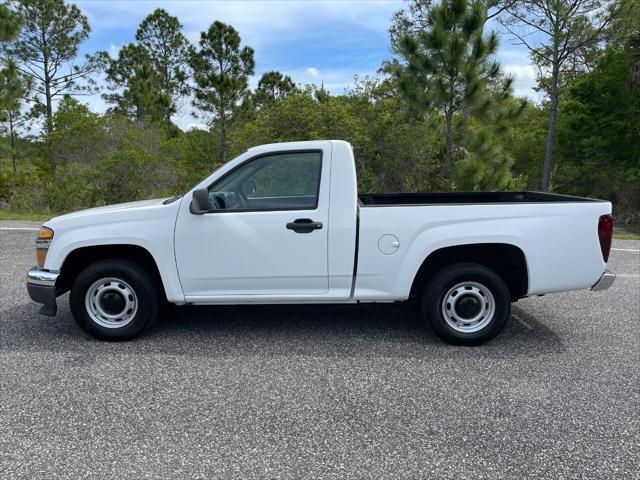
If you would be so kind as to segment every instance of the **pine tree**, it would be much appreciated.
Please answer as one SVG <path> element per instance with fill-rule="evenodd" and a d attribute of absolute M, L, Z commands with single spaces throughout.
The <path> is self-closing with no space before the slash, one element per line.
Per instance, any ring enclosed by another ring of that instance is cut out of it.
<path fill-rule="evenodd" d="M 395 13 L 392 18 L 392 24 L 389 30 L 392 50 L 397 54 L 399 51 L 400 38 L 408 34 L 416 34 L 429 28 L 429 14 L 435 3 L 431 0 L 411 0 L 406 8 Z M 503 16 L 506 12 L 508 8 L 512 7 L 518 0 L 482 0 L 487 10 L 485 21 Z"/>
<path fill-rule="evenodd" d="M 7 42 L 13 40 L 19 32 L 21 24 L 21 20 L 19 16 L 6 5 L 2 4 L 0 7 L 0 42 Z"/>
<path fill-rule="evenodd" d="M 465 110 L 465 118 L 472 109 L 481 107 L 480 103 L 486 103 L 485 93 L 487 85 L 500 80 L 500 68 L 498 63 L 492 59 L 498 44 L 497 34 L 493 31 L 487 36 L 483 36 L 483 28 L 486 18 L 486 8 L 480 0 L 443 0 L 429 10 L 426 28 L 403 36 L 399 42 L 398 48 L 402 61 L 396 65 L 395 72 L 398 81 L 400 93 L 406 98 L 413 109 L 423 113 L 435 108 L 445 119 L 444 166 L 445 177 L 449 178 L 452 170 L 454 139 L 454 119 L 457 113 Z"/>
<path fill-rule="evenodd" d="M 298 89 L 289 75 L 283 75 L 277 71 L 271 71 L 263 74 L 260 79 L 254 94 L 254 102 L 256 107 L 259 108 L 272 103 L 298 91 Z"/>
<path fill-rule="evenodd" d="M 194 73 L 195 84 L 193 105 L 203 114 L 217 124 L 219 130 L 220 152 L 220 161 L 224 163 L 227 159 L 226 133 L 232 116 L 239 103 L 246 96 L 248 85 L 248 77 L 254 73 L 254 50 L 248 46 L 240 47 L 241 40 L 237 31 L 232 26 L 216 21 L 206 31 L 201 33 L 199 44 L 199 50 L 192 54 L 190 63 Z"/>
<path fill-rule="evenodd" d="M 9 137 L 11 159 L 14 175 L 17 171 L 16 129 L 21 127 L 28 121 L 29 117 L 26 113 L 22 111 L 22 107 L 30 89 L 30 79 L 26 78 L 21 74 L 13 60 L 9 58 L 6 61 L 6 66 L 0 70 L 0 121 L 4 126 L 4 130 Z"/>
<path fill-rule="evenodd" d="M 142 21 L 136 33 L 136 42 L 124 46 L 118 53 L 117 58 L 113 59 L 105 52 L 100 52 L 97 56 L 104 65 L 110 92 L 103 95 L 104 99 L 115 106 L 114 110 L 140 120 L 165 123 L 167 129 L 172 129 L 171 116 L 177 112 L 180 98 L 188 93 L 187 75 L 188 59 L 191 49 L 187 40 L 181 31 L 182 26 L 176 17 L 171 16 L 164 9 L 157 9 Z"/>
<path fill-rule="evenodd" d="M 23 74 L 33 79 L 33 98 L 38 112 L 43 112 L 45 116 L 45 133 L 50 134 L 52 130 L 53 104 L 55 99 L 64 95 L 87 92 L 87 85 L 82 83 L 95 71 L 96 65 L 87 59 L 85 63 L 75 63 L 80 45 L 89 37 L 90 27 L 87 18 L 75 4 L 66 4 L 63 0 L 15 0 L 16 13 L 22 18 L 22 30 L 9 50 L 16 59 L 18 67 Z M 51 171 L 55 171 L 56 165 L 52 158 L 49 158 Z"/>
<path fill-rule="evenodd" d="M 136 39 L 141 46 L 145 48 L 150 65 L 159 79 L 162 89 L 161 101 L 168 104 L 165 109 L 165 122 L 169 127 L 171 114 L 177 111 L 177 104 L 180 98 L 189 92 L 187 81 L 187 64 L 191 49 L 188 41 L 182 32 L 182 26 L 176 17 L 169 15 L 164 9 L 157 9 L 142 21 L 136 33 Z"/>
<path fill-rule="evenodd" d="M 144 47 L 138 44 L 128 44 L 119 51 L 117 59 L 113 60 L 107 60 L 106 76 L 113 93 L 104 94 L 103 98 L 114 105 L 113 111 L 126 115 L 140 121 L 146 121 L 154 123 L 163 122 L 175 112 L 174 105 L 170 96 L 166 94 L 162 84 L 162 78 L 154 67 L 147 51 Z"/>

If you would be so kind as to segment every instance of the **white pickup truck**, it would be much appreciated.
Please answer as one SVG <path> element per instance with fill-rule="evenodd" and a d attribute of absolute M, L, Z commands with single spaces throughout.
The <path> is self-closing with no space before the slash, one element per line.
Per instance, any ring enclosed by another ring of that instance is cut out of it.
<path fill-rule="evenodd" d="M 166 304 L 326 303 L 395 302 L 417 299 L 426 321 L 437 335 L 449 343 L 469 345 L 483 343 L 501 332 L 510 314 L 510 303 L 527 296 L 580 289 L 603 290 L 612 284 L 616 276 L 605 270 L 612 239 L 611 203 L 605 201 L 535 192 L 379 194 L 358 194 L 352 146 L 342 141 L 309 141 L 258 146 L 230 161 L 183 196 L 95 208 L 53 218 L 44 224 L 35 243 L 38 265 L 28 272 L 28 293 L 34 301 L 44 304 L 40 313 L 56 315 L 56 297 L 69 290 L 71 312 L 81 328 L 100 339 L 129 340 L 153 322 Z"/>

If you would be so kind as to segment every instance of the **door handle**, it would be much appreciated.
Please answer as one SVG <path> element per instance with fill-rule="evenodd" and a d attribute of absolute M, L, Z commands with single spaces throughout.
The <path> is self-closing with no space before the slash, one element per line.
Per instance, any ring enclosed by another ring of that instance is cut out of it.
<path fill-rule="evenodd" d="M 286 228 L 294 231 L 297 233 L 310 233 L 314 230 L 322 229 L 324 225 L 320 222 L 316 222 L 310 219 L 307 218 L 297 219 L 293 222 L 286 223 Z"/>

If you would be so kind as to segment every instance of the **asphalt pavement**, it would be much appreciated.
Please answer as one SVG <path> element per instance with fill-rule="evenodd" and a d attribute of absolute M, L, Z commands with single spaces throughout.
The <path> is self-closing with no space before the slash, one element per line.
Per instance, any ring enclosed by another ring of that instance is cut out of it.
<path fill-rule="evenodd" d="M 487 478 L 640 479 L 640 241 L 615 241 L 609 267 L 619 275 L 611 290 L 600 292 L 583 291 L 525 299 L 515 304 L 508 326 L 492 343 L 473 348 L 446 346 L 423 327 L 410 305 L 222 307 L 183 307 L 159 322 L 143 337 L 127 343 L 101 343 L 84 334 L 72 321 L 66 295 L 60 298 L 57 318 L 42 317 L 25 292 L 25 273 L 34 263 L 35 224 L 0 221 L 0 479 L 109 478 L 419 478 L 482 479 Z"/>

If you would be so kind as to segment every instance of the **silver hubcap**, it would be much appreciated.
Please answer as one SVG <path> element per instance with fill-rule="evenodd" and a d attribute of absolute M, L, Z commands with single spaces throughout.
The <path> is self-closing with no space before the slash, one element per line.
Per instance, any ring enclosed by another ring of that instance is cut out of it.
<path fill-rule="evenodd" d="M 472 333 L 480 330 L 490 323 L 495 313 L 495 301 L 494 297 L 489 289 L 483 285 L 476 282 L 462 282 L 451 288 L 445 295 L 442 302 L 442 314 L 449 326 L 455 330 L 464 333 Z"/>
<path fill-rule="evenodd" d="M 131 322 L 137 313 L 138 303 L 136 295 L 132 287 L 126 282 L 121 279 L 111 277 L 98 280 L 91 285 L 86 294 L 85 299 L 85 306 L 88 314 L 96 323 L 106 328 L 122 328 Z"/>

